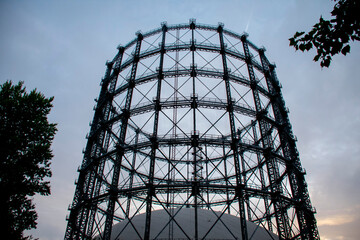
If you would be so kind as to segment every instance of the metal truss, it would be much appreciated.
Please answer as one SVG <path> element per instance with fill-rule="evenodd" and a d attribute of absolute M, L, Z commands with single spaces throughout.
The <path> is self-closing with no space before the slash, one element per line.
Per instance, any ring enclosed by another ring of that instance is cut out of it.
<path fill-rule="evenodd" d="M 154 239 L 164 236 L 164 232 L 151 232 L 152 211 L 164 209 L 168 215 L 167 224 L 162 228 L 169 240 L 175 238 L 174 229 L 179 227 L 187 239 L 210 239 L 212 230 L 216 224 L 222 224 L 222 215 L 229 214 L 237 216 L 241 237 L 231 233 L 236 239 L 251 239 L 255 233 L 248 229 L 249 221 L 268 231 L 270 240 L 276 234 L 279 239 L 320 239 L 305 179 L 288 114 L 281 92 L 281 86 L 276 76 L 275 65 L 270 64 L 264 53 L 266 49 L 257 47 L 249 41 L 246 34 L 239 35 L 224 28 L 222 24 L 211 26 L 197 23 L 192 19 L 188 24 L 174 25 L 163 23 L 161 27 L 147 33 L 137 33 L 137 37 L 127 45 L 118 47 L 118 54 L 107 65 L 105 76 L 101 82 L 101 89 L 86 146 L 73 201 L 69 208 L 70 212 L 64 239 L 113 239 L 112 226 L 127 219 L 127 228 L 132 228 L 140 239 Z M 176 221 L 176 214 L 183 208 L 194 208 L 194 235 L 189 235 L 184 227 Z M 203 221 L 198 214 L 198 209 L 206 209 L 217 216 L 217 220 L 205 235 L 198 231 L 198 222 Z M 141 228 L 132 222 L 134 216 L 145 212 L 146 216 Z M 119 234 L 118 239 L 127 239 Z"/>

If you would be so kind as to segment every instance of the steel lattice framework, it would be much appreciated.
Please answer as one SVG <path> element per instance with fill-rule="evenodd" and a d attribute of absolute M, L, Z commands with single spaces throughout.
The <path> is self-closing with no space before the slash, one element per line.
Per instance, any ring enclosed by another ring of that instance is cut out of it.
<path fill-rule="evenodd" d="M 197 231 L 198 223 L 197 208 L 206 209 L 217 214 L 218 221 L 213 224 L 221 224 L 221 214 L 231 214 L 239 217 L 239 227 L 243 234 L 234 238 L 251 239 L 251 234 L 247 230 L 247 221 L 252 222 L 284 239 L 320 239 L 304 175 L 288 115 L 274 68 L 264 54 L 265 49 L 257 47 L 249 41 L 246 34 L 240 35 L 223 28 L 222 24 L 215 26 L 200 24 L 191 19 L 188 24 L 170 25 L 163 23 L 161 27 L 144 34 L 138 32 L 136 38 L 125 46 L 118 47 L 118 53 L 112 61 L 107 62 L 107 70 L 101 84 L 101 89 L 86 146 L 73 201 L 70 207 L 65 239 L 109 239 L 113 225 L 126 219 L 130 228 L 137 228 L 130 220 L 139 213 L 146 213 L 146 219 L 143 224 L 144 230 L 135 229 L 139 239 L 150 239 L 151 214 L 154 209 L 165 209 L 169 218 L 166 228 L 171 240 L 174 227 L 180 228 L 188 239 L 202 239 L 211 238 L 211 229 L 203 236 Z M 195 208 L 195 235 L 190 237 L 174 218 L 180 208 Z"/>

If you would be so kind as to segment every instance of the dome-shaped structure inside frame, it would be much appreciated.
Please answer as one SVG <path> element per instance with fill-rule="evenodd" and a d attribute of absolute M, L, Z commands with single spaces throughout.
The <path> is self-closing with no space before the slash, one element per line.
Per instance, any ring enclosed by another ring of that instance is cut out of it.
<path fill-rule="evenodd" d="M 192 20 L 187 24 L 169 25 L 164 23 L 161 27 L 146 33 L 138 32 L 136 38 L 124 46 L 118 47 L 118 53 L 107 65 L 86 146 L 69 218 L 65 239 L 95 238 L 110 239 L 113 227 L 127 222 L 142 239 L 152 239 L 156 227 L 156 214 L 166 212 L 166 217 L 161 219 L 168 227 L 168 238 L 172 239 L 177 229 L 185 228 L 191 222 L 194 239 L 201 239 L 203 231 L 211 233 L 212 229 L 225 227 L 223 222 L 232 215 L 240 217 L 234 222 L 241 231 L 241 239 L 251 239 L 251 226 L 255 225 L 270 237 L 275 234 L 281 239 L 319 239 L 316 222 L 296 144 L 274 65 L 269 63 L 264 50 L 250 42 L 246 34 L 237 34 L 224 28 L 222 24 L 215 26 L 199 24 Z M 202 225 L 204 208 L 221 215 L 214 225 Z M 176 221 L 176 209 L 193 209 L 192 220 L 181 223 Z M 143 222 L 132 226 L 132 219 Z M 125 238 L 124 233 L 120 233 L 118 238 Z"/>
<path fill-rule="evenodd" d="M 193 208 L 185 208 L 181 209 L 174 209 L 174 220 L 175 224 L 171 238 L 169 235 L 170 231 L 168 222 L 169 214 L 164 210 L 155 210 L 152 214 L 151 234 L 150 239 L 195 239 L 194 218 L 195 212 Z M 198 228 L 200 239 L 222 240 L 231 239 L 237 239 L 241 240 L 241 230 L 238 226 L 239 218 L 228 214 L 223 214 L 219 212 L 203 209 L 198 210 L 198 216 L 201 220 L 199 223 Z M 144 223 L 147 214 L 143 213 L 135 216 L 130 222 L 126 220 L 113 226 L 111 237 L 111 240 L 136 240 L 141 239 L 141 234 L 145 229 Z M 248 233 L 252 240 L 265 240 L 276 239 L 278 238 L 275 234 L 270 234 L 263 228 L 251 222 L 247 222 L 248 226 Z M 216 223 L 220 220 L 219 224 Z"/>

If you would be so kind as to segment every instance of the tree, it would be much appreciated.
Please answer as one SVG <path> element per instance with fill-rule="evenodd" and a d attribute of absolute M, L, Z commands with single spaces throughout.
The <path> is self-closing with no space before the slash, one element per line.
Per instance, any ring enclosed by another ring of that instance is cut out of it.
<path fill-rule="evenodd" d="M 50 161 L 53 156 L 50 147 L 57 129 L 55 124 L 49 123 L 47 117 L 52 107 L 53 97 L 47 98 L 35 89 L 29 93 L 27 93 L 22 81 L 14 86 L 10 80 L 1 85 L 0 94 L 0 214 L 1 222 L 0 226 L 2 239 L 29 239 L 32 237 L 23 237 L 23 231 L 36 227 L 37 214 L 31 197 L 37 193 L 43 195 L 50 195 L 50 182 L 43 179 L 51 176 Z"/>
<path fill-rule="evenodd" d="M 317 52 L 313 60 L 317 61 L 321 58 L 320 67 L 329 67 L 333 56 L 341 52 L 344 55 L 350 52 L 350 48 L 349 41 L 360 41 L 360 0 L 333 0 L 336 2 L 333 10 L 330 14 L 334 17 L 330 20 L 324 20 L 322 16 L 320 17 L 319 22 L 314 25 L 311 31 L 305 34 L 305 32 L 296 32 L 293 37 L 289 39 L 290 43 L 290 46 L 294 46 L 296 50 L 307 51 L 314 47 L 316 48 Z"/>

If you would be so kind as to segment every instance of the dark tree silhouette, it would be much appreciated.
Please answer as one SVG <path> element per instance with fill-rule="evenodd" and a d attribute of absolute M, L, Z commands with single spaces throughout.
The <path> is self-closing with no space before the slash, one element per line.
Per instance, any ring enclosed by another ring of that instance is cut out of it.
<path fill-rule="evenodd" d="M 320 65 L 323 67 L 329 67 L 333 56 L 341 52 L 344 55 L 350 52 L 350 41 L 360 41 L 360 0 L 335 0 L 335 5 L 331 15 L 334 17 L 330 20 L 324 20 L 321 15 L 318 23 L 313 26 L 312 30 L 305 34 L 305 32 L 296 32 L 293 37 L 289 39 L 290 43 L 290 46 L 294 46 L 296 50 L 307 51 L 314 47 L 316 48 L 317 52 L 313 60 L 316 61 L 321 60 Z"/>
<path fill-rule="evenodd" d="M 49 123 L 47 117 L 52 107 L 53 97 L 47 98 L 42 94 L 34 90 L 27 94 L 22 82 L 14 86 L 10 80 L 0 86 L 0 198 L 0 216 L 1 220 L 0 229 L 2 239 L 28 239 L 32 237 L 24 237 L 24 230 L 36 228 L 37 214 L 31 196 L 37 193 L 43 195 L 50 195 L 50 183 L 43 179 L 51 176 L 50 161 L 53 156 L 50 148 L 56 131 L 56 124 Z"/>

